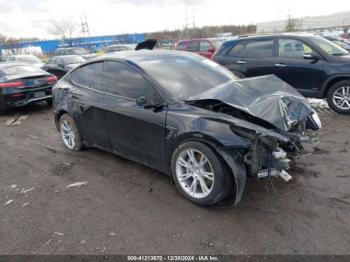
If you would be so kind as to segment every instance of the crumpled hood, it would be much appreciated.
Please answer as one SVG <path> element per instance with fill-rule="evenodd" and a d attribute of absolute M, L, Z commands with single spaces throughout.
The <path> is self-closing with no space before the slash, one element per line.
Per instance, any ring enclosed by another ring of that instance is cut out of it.
<path fill-rule="evenodd" d="M 228 82 L 213 88 L 203 93 L 190 98 L 191 101 L 200 100 L 217 100 L 243 111 L 251 115 L 264 120 L 275 126 L 275 127 L 284 131 L 288 131 L 297 123 L 307 121 L 308 117 L 314 112 L 308 101 L 297 91 L 285 82 L 272 74 L 267 76 L 241 79 Z"/>

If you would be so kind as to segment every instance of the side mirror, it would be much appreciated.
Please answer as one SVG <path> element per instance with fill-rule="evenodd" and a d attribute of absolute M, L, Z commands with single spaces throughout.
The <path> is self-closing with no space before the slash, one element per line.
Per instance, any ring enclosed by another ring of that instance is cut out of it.
<path fill-rule="evenodd" d="M 163 104 L 159 103 L 156 103 L 147 99 L 145 96 L 141 96 L 137 98 L 136 101 L 137 106 L 142 107 L 146 108 L 144 109 L 149 109 L 153 108 L 155 109 L 159 109 L 163 107 Z"/>
<path fill-rule="evenodd" d="M 302 57 L 305 59 L 310 60 L 319 60 L 322 58 L 317 54 L 306 54 Z"/>
<path fill-rule="evenodd" d="M 141 106 L 140 107 L 144 106 L 148 103 L 148 99 L 144 96 L 141 96 L 137 98 L 136 101 L 137 106 Z"/>

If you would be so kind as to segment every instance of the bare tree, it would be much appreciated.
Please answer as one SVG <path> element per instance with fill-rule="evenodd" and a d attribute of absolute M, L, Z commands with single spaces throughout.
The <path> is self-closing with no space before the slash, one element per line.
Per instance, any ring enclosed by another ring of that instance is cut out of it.
<path fill-rule="evenodd" d="M 79 23 L 74 22 L 73 19 L 69 18 L 70 19 L 54 20 L 50 21 L 50 27 L 48 28 L 49 34 L 50 32 L 53 36 L 54 35 L 68 44 L 68 46 L 72 46 L 73 42 L 73 39 L 79 37 L 81 30 Z"/>

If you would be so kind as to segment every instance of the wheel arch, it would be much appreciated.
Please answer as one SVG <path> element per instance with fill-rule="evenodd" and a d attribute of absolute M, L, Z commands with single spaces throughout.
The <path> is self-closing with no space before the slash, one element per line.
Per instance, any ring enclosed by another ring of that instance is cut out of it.
<path fill-rule="evenodd" d="M 226 165 L 230 173 L 234 180 L 234 197 L 235 195 L 234 205 L 237 205 L 240 201 L 242 197 L 246 182 L 247 176 L 245 165 L 242 158 L 241 160 L 238 154 L 230 154 L 228 151 L 229 148 L 225 147 L 220 141 L 213 137 L 205 134 L 201 137 L 196 132 L 196 135 L 188 136 L 184 136 L 177 139 L 176 143 L 172 146 L 172 150 L 167 152 L 170 152 L 168 159 L 168 166 L 169 172 L 171 179 L 174 179 L 171 169 L 171 164 L 174 153 L 177 147 L 184 143 L 193 141 L 202 143 L 206 145 L 213 150 L 213 151 Z M 244 149 L 241 147 L 237 147 L 237 149 Z M 231 147 L 230 150 L 234 150 Z"/>
<path fill-rule="evenodd" d="M 66 110 L 62 109 L 60 110 L 55 113 L 55 117 L 54 119 L 56 128 L 57 128 L 58 131 L 59 129 L 59 125 L 60 117 L 61 119 L 62 115 L 67 114 L 69 114 Z"/>
<path fill-rule="evenodd" d="M 350 74 L 340 74 L 331 77 L 327 79 L 322 88 L 321 93 L 321 97 L 319 98 L 325 98 L 327 95 L 329 89 L 336 83 L 340 81 L 346 80 L 350 80 Z"/>

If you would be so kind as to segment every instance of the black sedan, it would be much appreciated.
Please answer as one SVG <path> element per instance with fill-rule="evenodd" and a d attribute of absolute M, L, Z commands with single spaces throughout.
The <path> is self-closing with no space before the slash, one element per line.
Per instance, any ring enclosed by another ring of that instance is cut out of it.
<path fill-rule="evenodd" d="M 62 78 L 65 74 L 75 67 L 82 63 L 86 61 L 83 57 L 76 55 L 66 55 L 62 56 L 57 56 L 51 57 L 48 61 L 43 67 L 43 69 L 52 74 L 57 75 L 58 79 Z"/>
<path fill-rule="evenodd" d="M 0 63 L 0 113 L 4 113 L 7 109 L 26 105 L 30 103 L 47 100 L 51 105 L 52 97 L 51 91 L 53 86 L 57 81 L 56 77 L 44 71 L 36 66 L 20 63 Z"/>
<path fill-rule="evenodd" d="M 133 51 L 92 61 L 79 66 L 66 75 L 53 89 L 53 100 L 56 125 L 67 148 L 78 151 L 85 147 L 96 147 L 154 168 L 171 176 L 183 196 L 194 203 L 204 206 L 210 206 L 230 195 L 234 195 L 236 204 L 241 200 L 247 176 L 262 178 L 274 176 L 288 180 L 292 178 L 286 171 L 289 167 L 289 162 L 302 152 L 304 141 L 313 142 L 307 137 L 305 132 L 321 128 L 320 120 L 307 101 L 293 88 L 276 77 L 268 76 L 249 79 L 238 79 L 228 70 L 212 61 L 197 55 L 175 51 Z"/>

